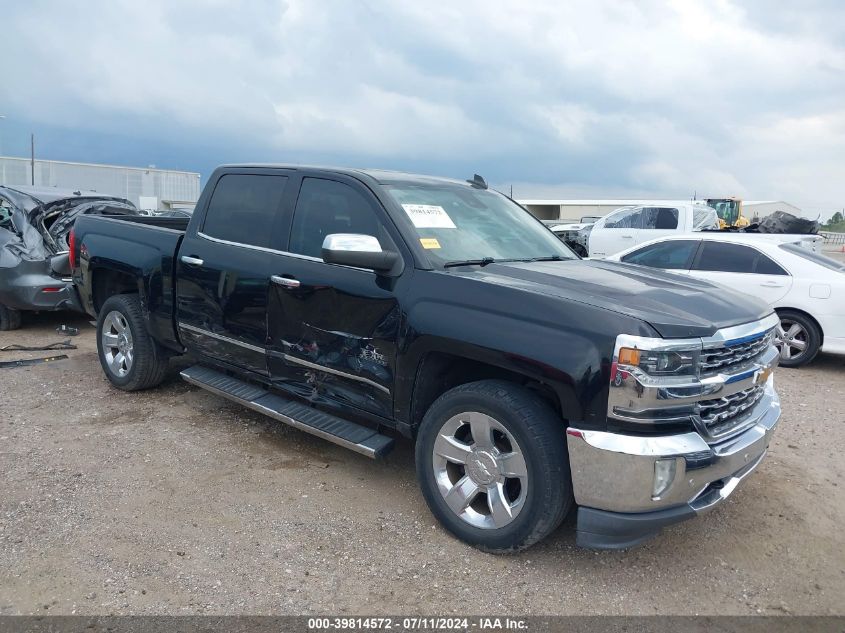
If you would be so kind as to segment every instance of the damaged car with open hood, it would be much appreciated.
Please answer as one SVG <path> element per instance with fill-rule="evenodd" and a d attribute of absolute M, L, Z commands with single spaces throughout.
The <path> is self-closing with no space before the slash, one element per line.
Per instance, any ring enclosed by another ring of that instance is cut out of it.
<path fill-rule="evenodd" d="M 50 187 L 32 187 L 0 186 L 0 331 L 20 328 L 23 311 L 81 310 L 70 276 L 68 257 L 70 231 L 77 217 L 87 214 L 100 215 L 139 215 L 138 209 L 129 201 L 119 197 L 90 192 L 63 190 Z"/>

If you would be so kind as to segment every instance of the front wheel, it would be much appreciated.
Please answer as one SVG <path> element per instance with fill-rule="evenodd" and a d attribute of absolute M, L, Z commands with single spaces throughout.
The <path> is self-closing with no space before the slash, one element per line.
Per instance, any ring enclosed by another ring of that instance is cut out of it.
<path fill-rule="evenodd" d="M 134 391 L 154 387 L 162 382 L 168 367 L 167 355 L 148 333 L 138 296 L 134 294 L 122 294 L 113 296 L 106 300 L 99 312 L 97 328 L 97 342 L 99 359 L 105 375 L 114 386 L 126 391 Z"/>
<path fill-rule="evenodd" d="M 776 329 L 776 339 L 775 343 L 780 352 L 780 365 L 786 367 L 799 367 L 807 364 L 815 358 L 820 348 L 821 342 L 821 332 L 813 320 L 800 312 L 789 310 L 782 310 L 778 312 L 780 322 Z"/>
<path fill-rule="evenodd" d="M 573 503 L 564 422 L 535 394 L 521 386 L 503 381 L 487 380 L 459 386 L 442 395 L 428 410 L 419 429 L 416 450 L 416 469 L 423 494 L 433 513 L 447 530 L 462 540 L 485 551 L 498 552 L 515 551 L 530 546 L 550 533 L 560 524 Z"/>

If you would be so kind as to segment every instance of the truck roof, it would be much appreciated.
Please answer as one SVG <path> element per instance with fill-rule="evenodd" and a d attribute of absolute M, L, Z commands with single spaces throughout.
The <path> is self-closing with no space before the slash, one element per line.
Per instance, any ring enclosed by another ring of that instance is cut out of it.
<path fill-rule="evenodd" d="M 304 169 L 329 173 L 342 174 L 358 178 L 366 176 L 381 184 L 407 183 L 426 184 L 432 184 L 436 183 L 458 185 L 469 187 L 471 186 L 467 181 L 458 179 L 398 171 L 373 168 L 355 168 L 318 165 L 272 163 L 246 163 L 244 164 L 231 164 L 221 165 L 221 168 L 249 168 Z"/>

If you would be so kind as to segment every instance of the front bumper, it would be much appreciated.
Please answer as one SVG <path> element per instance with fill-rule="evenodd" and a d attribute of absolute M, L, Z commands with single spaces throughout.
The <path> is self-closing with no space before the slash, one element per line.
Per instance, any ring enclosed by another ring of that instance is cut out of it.
<path fill-rule="evenodd" d="M 638 436 L 578 429 L 572 426 L 568 430 L 568 447 L 575 500 L 579 504 L 577 544 L 587 547 L 620 549 L 635 545 L 656 535 L 662 527 L 706 512 L 725 500 L 763 459 L 780 416 L 780 403 L 770 374 L 764 386 L 764 394 L 750 413 L 750 421 L 741 433 L 715 443 L 709 443 L 697 432 L 660 436 Z M 660 459 L 675 459 L 675 475 L 670 485 L 657 497 L 653 496 L 655 476 L 655 462 Z"/>

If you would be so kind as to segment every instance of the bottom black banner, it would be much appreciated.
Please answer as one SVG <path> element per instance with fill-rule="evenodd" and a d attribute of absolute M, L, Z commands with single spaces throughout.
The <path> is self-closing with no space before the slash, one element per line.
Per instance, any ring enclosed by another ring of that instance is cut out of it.
<path fill-rule="evenodd" d="M 720 616 L 698 617 L 676 616 L 568 616 L 546 617 L 491 616 L 347 616 L 324 615 L 315 616 L 0 616 L 0 633 L 263 633 L 268 632 L 319 633 L 331 631 L 365 632 L 384 631 L 492 632 L 503 631 L 541 633 L 545 632 L 600 633 L 672 633 L 687 632 L 802 633 L 806 632 L 845 633 L 845 616 L 832 617 L 812 616 Z"/>

